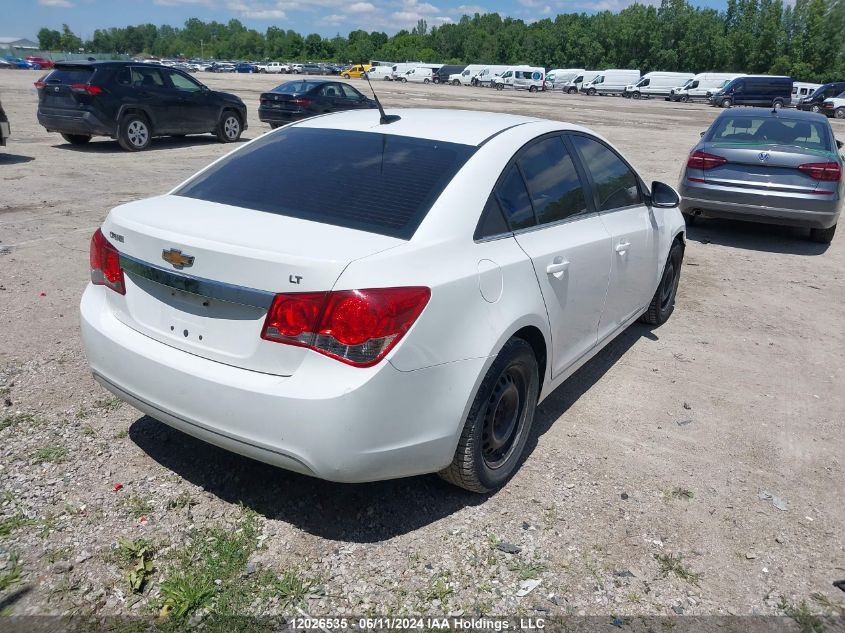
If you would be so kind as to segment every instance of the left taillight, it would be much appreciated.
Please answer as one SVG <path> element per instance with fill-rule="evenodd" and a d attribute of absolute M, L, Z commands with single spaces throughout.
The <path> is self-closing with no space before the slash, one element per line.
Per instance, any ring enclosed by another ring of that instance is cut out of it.
<path fill-rule="evenodd" d="M 310 293 L 289 293 L 276 295 L 267 315 L 261 336 L 265 340 L 308 348 L 356 367 L 369 367 L 379 362 L 397 344 L 423 311 L 431 296 L 431 290 L 426 287 L 399 287 Z"/>
<path fill-rule="evenodd" d="M 101 230 L 97 229 L 91 239 L 89 257 L 92 283 L 96 285 L 103 285 L 122 295 L 125 294 L 124 274 L 120 264 L 120 255 L 116 248 L 106 239 Z"/>
<path fill-rule="evenodd" d="M 839 162 L 826 162 L 824 163 L 813 163 L 803 164 L 798 167 L 799 171 L 804 173 L 816 180 L 837 182 L 841 179 L 842 171 Z"/>

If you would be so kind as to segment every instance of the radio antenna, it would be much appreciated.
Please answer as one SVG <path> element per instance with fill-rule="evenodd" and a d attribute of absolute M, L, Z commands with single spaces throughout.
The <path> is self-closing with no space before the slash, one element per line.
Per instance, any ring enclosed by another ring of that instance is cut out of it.
<path fill-rule="evenodd" d="M 402 118 L 398 115 L 387 115 L 375 92 L 369 79 L 368 72 L 363 72 L 364 76 L 369 86 L 380 113 L 380 124 L 389 124 L 397 121 Z"/>

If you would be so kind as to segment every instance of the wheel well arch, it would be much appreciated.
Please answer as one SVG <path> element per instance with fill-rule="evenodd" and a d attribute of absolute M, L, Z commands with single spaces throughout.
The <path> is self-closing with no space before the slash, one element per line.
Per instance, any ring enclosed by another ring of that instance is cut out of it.
<path fill-rule="evenodd" d="M 546 374 L 548 369 L 548 354 L 546 341 L 544 336 L 540 329 L 532 325 L 527 325 L 513 333 L 510 338 L 519 338 L 527 342 L 531 347 L 534 352 L 538 364 L 540 383 L 540 391 L 542 391 Z"/>
<path fill-rule="evenodd" d="M 156 127 L 156 122 L 154 118 L 148 110 L 142 106 L 134 105 L 123 105 L 118 113 L 117 118 L 118 124 L 126 115 L 133 114 L 139 114 L 144 116 L 154 131 Z"/>

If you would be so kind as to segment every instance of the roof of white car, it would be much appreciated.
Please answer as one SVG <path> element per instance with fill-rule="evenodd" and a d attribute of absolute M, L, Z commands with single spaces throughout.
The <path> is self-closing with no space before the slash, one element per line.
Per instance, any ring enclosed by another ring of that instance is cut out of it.
<path fill-rule="evenodd" d="M 389 114 L 398 114 L 401 120 L 381 125 L 378 109 L 366 109 L 349 111 L 306 119 L 295 125 L 302 127 L 336 129 L 380 133 L 471 145 L 477 146 L 489 138 L 512 127 L 531 123 L 549 123 L 543 119 L 508 114 L 477 111 L 442 109 L 395 109 L 385 110 Z"/>

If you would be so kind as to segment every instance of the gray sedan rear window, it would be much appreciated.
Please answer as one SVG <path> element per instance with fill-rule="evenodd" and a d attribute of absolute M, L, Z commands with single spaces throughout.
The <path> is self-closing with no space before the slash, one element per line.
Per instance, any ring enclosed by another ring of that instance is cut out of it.
<path fill-rule="evenodd" d="M 190 181 L 175 193 L 182 196 L 220 203 L 366 231 L 410 240 L 432 205 L 455 175 L 476 150 L 474 146 L 370 132 L 291 127 L 265 136 L 226 158 Z"/>
<path fill-rule="evenodd" d="M 761 145 L 784 145 L 813 150 L 831 151 L 832 146 L 826 122 L 809 121 L 760 116 L 724 116 L 717 121 L 707 141 L 720 145 L 756 146 Z"/>

